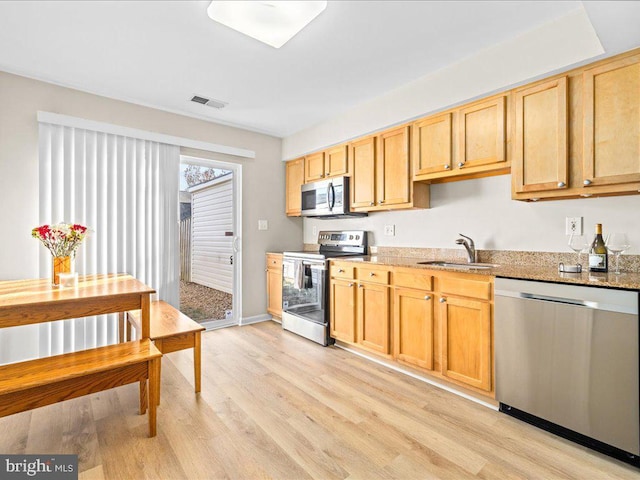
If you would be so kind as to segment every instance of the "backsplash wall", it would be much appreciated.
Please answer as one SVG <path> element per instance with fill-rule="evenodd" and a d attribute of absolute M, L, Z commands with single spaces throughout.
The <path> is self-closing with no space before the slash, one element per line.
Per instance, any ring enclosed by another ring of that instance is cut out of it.
<path fill-rule="evenodd" d="M 369 245 L 403 247 L 457 248 L 455 241 L 461 233 L 473 238 L 478 249 L 493 250 L 517 250 L 555 252 L 571 252 L 567 245 L 568 238 L 565 234 L 565 217 L 583 217 L 583 231 L 590 238 L 594 235 L 595 223 L 602 223 L 604 235 L 615 230 L 629 234 L 633 246 L 627 253 L 640 254 L 640 195 L 537 202 L 523 202 L 511 200 L 511 175 L 502 176 L 462 181 L 431 186 L 431 209 L 420 210 L 374 212 L 367 217 L 330 220 L 304 218 L 304 244 L 317 243 L 317 236 L 313 230 L 343 230 L 352 229 L 369 231 Z M 384 236 L 384 225 L 395 225 L 395 236 Z"/>

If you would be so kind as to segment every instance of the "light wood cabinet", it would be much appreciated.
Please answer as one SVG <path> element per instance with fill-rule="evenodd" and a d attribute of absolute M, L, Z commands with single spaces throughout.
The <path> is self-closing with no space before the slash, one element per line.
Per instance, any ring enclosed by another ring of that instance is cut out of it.
<path fill-rule="evenodd" d="M 377 135 L 364 138 L 351 144 L 351 172 L 352 176 L 351 197 L 351 205 L 354 211 L 366 211 L 385 210 L 405 208 L 429 208 L 429 194 L 428 185 L 421 184 L 413 186 L 409 150 L 410 126 L 402 126 L 385 131 Z"/>
<path fill-rule="evenodd" d="M 331 177 L 345 175 L 348 173 L 348 154 L 349 150 L 348 145 L 344 144 L 329 149 L 325 151 L 325 177 Z"/>
<path fill-rule="evenodd" d="M 488 302 L 448 295 L 440 297 L 439 302 L 440 307 L 439 311 L 442 331 L 442 374 L 450 378 L 481 390 L 491 391 L 493 387 L 492 382 L 492 335 L 491 306 Z"/>
<path fill-rule="evenodd" d="M 634 182 L 640 182 L 640 55 L 634 55 L 597 66 L 586 70 L 583 75 L 584 107 L 584 119 L 583 183 L 586 187 Z"/>
<path fill-rule="evenodd" d="M 434 354 L 433 348 L 434 338 L 434 308 L 433 293 L 429 291 L 406 288 L 396 288 L 394 294 L 394 355 L 396 359 L 431 371 L 434 366 L 433 358 Z"/>
<path fill-rule="evenodd" d="M 350 147 L 351 167 L 352 178 L 351 187 L 351 208 L 357 211 L 366 211 L 375 206 L 376 202 L 376 148 L 377 144 L 375 135 L 358 140 L 352 143 Z"/>
<path fill-rule="evenodd" d="M 336 339 L 351 343 L 356 343 L 356 283 L 352 280 L 348 280 L 332 279 L 330 283 L 330 336 Z"/>
<path fill-rule="evenodd" d="M 306 183 L 323 179 L 325 176 L 325 152 L 315 152 L 317 153 L 310 154 L 304 157 L 304 182 Z"/>
<path fill-rule="evenodd" d="M 456 168 L 466 168 L 490 164 L 500 164 L 507 161 L 506 150 L 506 122 L 505 109 L 506 103 L 504 94 L 494 98 L 474 103 L 459 110 L 458 117 L 459 127 L 459 147 Z"/>
<path fill-rule="evenodd" d="M 304 179 L 305 183 L 321 180 L 332 177 L 344 175 L 348 174 L 348 153 L 349 149 L 347 144 L 342 144 L 323 151 L 313 153 L 305 156 Z"/>
<path fill-rule="evenodd" d="M 453 161 L 452 138 L 452 113 L 450 112 L 441 115 L 437 115 L 420 120 L 416 122 L 412 125 L 412 152 L 414 164 L 414 175 L 424 175 L 447 171 L 451 170 Z"/>
<path fill-rule="evenodd" d="M 333 338 L 353 344 L 374 352 L 387 355 L 390 351 L 390 296 L 388 283 L 390 273 L 388 269 L 372 266 L 361 266 L 355 267 L 348 262 L 333 261 L 330 267 L 330 333 Z"/>
<path fill-rule="evenodd" d="M 512 198 L 516 200 L 534 201 L 538 200 L 636 194 L 640 191 L 640 84 L 640 53 L 636 50 L 555 76 L 514 91 L 514 153 L 512 187 Z M 566 97 L 566 124 L 563 117 L 564 97 Z M 567 155 L 566 170 L 563 159 Z M 566 147 L 562 143 L 566 137 Z"/>
<path fill-rule="evenodd" d="M 472 390 L 483 395 L 492 397 L 494 392 L 493 365 L 493 277 L 476 274 L 406 267 L 389 267 L 367 263 L 361 264 L 344 260 L 332 261 L 330 289 L 331 337 L 423 371 L 429 375 Z"/>
<path fill-rule="evenodd" d="M 301 187 L 304 182 L 304 169 L 305 167 L 304 158 L 300 158 L 286 163 L 285 176 L 286 174 L 286 216 L 301 216 Z"/>
<path fill-rule="evenodd" d="M 535 192 L 564 189 L 568 188 L 568 120 L 567 77 L 565 76 L 517 90 L 514 95 L 515 111 L 515 144 L 512 170 L 513 188 L 516 193 Z"/>
<path fill-rule="evenodd" d="M 267 295 L 267 312 L 280 319 L 282 315 L 282 280 L 283 276 L 282 267 L 282 254 L 268 253 L 266 255 Z"/>
<path fill-rule="evenodd" d="M 390 304 L 389 300 L 390 292 L 389 286 L 372 283 L 359 283 L 357 291 L 357 343 L 366 348 L 373 351 L 384 354 L 390 354 Z"/>
<path fill-rule="evenodd" d="M 505 93 L 463 106 L 453 110 L 417 120 L 412 125 L 412 136 L 411 140 L 414 166 L 413 181 L 435 183 L 509 173 L 510 169 L 509 140 L 509 132 L 507 120 L 507 110 L 511 96 Z"/>

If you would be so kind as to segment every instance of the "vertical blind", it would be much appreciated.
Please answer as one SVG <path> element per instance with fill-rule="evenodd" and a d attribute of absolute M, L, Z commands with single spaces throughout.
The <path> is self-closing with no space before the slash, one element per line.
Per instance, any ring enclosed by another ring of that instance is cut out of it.
<path fill-rule="evenodd" d="M 87 225 L 92 231 L 78 250 L 74 268 L 79 274 L 128 273 L 155 289 L 160 298 L 178 307 L 179 301 L 178 213 L 179 171 L 179 146 L 47 123 L 39 123 L 39 223 L 46 224 L 65 222 Z M 52 355 L 116 342 L 118 337 L 116 314 L 40 324 L 39 356 Z M 51 254 L 42 247 L 39 265 L 40 277 L 49 277 L 51 272 Z"/>

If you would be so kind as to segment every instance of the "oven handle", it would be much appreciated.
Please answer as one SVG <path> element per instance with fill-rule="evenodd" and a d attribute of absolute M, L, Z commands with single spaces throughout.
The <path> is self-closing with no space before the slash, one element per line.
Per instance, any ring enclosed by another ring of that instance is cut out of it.
<path fill-rule="evenodd" d="M 316 270 L 321 270 L 323 271 L 327 269 L 325 264 L 324 262 L 320 263 L 312 262 L 303 260 L 302 264 L 306 266 L 310 266 L 312 270 L 313 269 Z"/>

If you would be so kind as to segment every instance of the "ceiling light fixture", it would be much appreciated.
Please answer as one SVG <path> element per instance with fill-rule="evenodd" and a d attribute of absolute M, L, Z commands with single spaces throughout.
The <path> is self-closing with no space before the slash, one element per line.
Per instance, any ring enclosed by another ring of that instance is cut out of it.
<path fill-rule="evenodd" d="M 213 20 L 269 45 L 275 48 L 279 48 L 292 38 L 321 13 L 327 7 L 327 1 L 282 1 L 278 0 L 268 1 L 223 1 L 213 0 L 207 10 L 208 16 Z"/>

